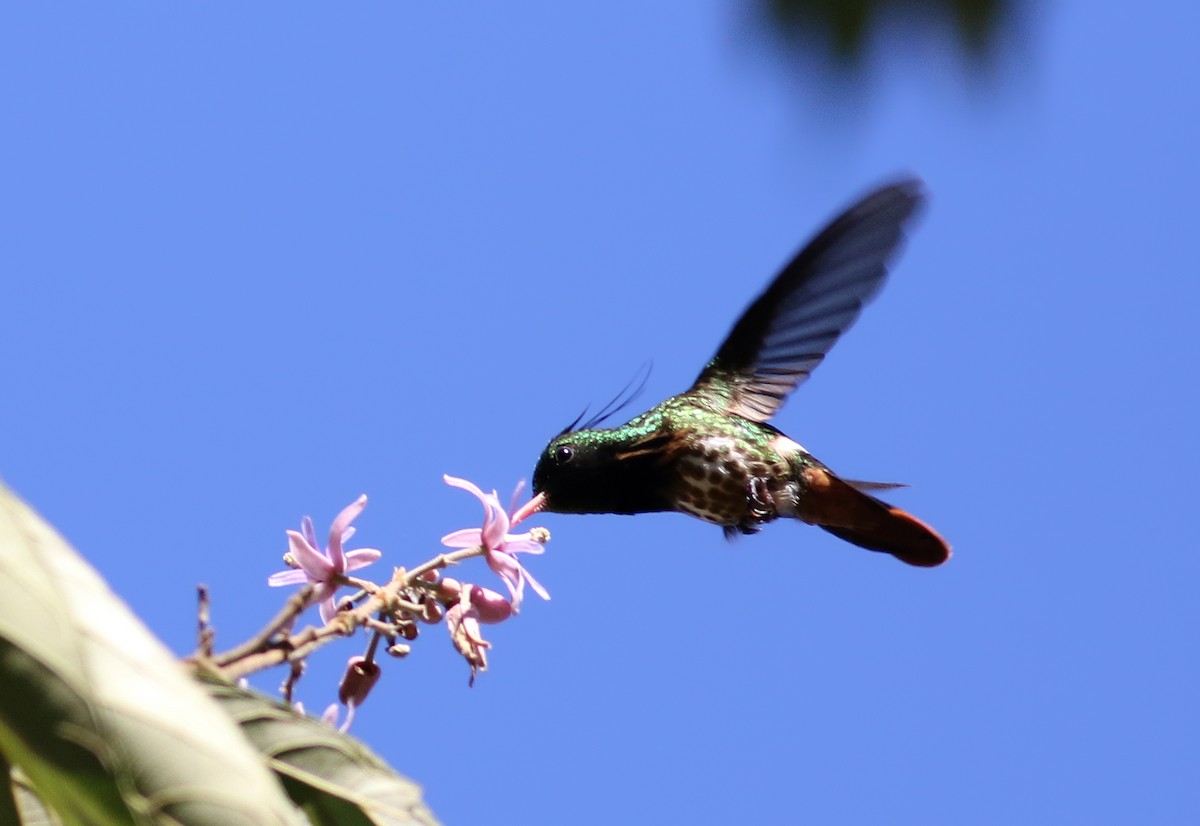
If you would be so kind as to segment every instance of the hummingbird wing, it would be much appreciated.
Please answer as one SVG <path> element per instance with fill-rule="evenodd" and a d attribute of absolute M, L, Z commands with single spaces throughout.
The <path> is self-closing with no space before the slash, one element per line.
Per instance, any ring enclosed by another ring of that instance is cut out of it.
<path fill-rule="evenodd" d="M 781 407 L 788 394 L 807 378 L 882 285 L 889 262 L 902 242 L 904 225 L 922 203 L 921 181 L 909 178 L 873 191 L 836 218 L 803 248 L 741 316 L 720 348 L 688 392 L 724 407 L 725 412 L 763 423 Z"/>

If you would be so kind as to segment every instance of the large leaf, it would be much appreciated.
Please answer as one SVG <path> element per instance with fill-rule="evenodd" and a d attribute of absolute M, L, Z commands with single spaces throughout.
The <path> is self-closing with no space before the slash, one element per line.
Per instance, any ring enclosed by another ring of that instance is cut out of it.
<path fill-rule="evenodd" d="M 18 823 L 22 826 L 59 826 L 58 822 L 48 810 L 28 784 L 28 780 L 20 770 L 11 770 L 11 782 L 9 786 L 13 805 L 11 813 L 7 808 L 0 817 L 0 823 Z M 4 777 L 10 777 L 10 771 L 5 771 Z"/>
<path fill-rule="evenodd" d="M 107 826 L 111 824 L 176 824 L 226 826 L 241 824 L 301 824 L 307 822 L 239 730 L 95 573 L 48 525 L 0 484 L 0 752 L 8 762 L 21 769 L 41 800 L 68 826 Z"/>
<path fill-rule="evenodd" d="M 339 732 L 326 723 L 298 714 L 289 707 L 254 693 L 226 685 L 212 684 L 208 690 L 241 726 L 249 739 L 268 759 L 268 763 L 281 779 L 293 801 L 302 806 L 313 823 L 334 826 L 432 826 L 438 822 L 422 802 L 420 787 L 399 775 L 357 740 Z"/>

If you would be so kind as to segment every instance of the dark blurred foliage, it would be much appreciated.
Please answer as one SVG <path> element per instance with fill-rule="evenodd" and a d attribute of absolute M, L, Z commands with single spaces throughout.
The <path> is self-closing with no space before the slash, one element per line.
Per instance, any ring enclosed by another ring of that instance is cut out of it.
<path fill-rule="evenodd" d="M 861 57 L 875 29 L 895 23 L 903 26 L 942 30 L 953 33 L 971 57 L 982 58 L 988 55 L 1000 33 L 1011 20 L 1017 0 L 752 0 L 773 27 L 790 45 L 802 47 L 823 46 L 844 67 L 854 66 Z"/>

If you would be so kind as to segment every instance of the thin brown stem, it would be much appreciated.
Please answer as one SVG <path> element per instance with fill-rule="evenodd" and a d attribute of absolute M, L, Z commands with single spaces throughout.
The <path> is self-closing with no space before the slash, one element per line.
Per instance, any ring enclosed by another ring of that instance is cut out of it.
<path fill-rule="evenodd" d="M 242 644 L 228 651 L 213 657 L 213 662 L 218 666 L 223 667 L 250 654 L 261 651 L 267 646 L 271 638 L 289 623 L 293 621 L 307 606 L 314 590 L 313 584 L 307 584 L 288 599 L 281 610 L 253 637 Z"/>
<path fill-rule="evenodd" d="M 415 584 L 426 573 L 432 570 L 439 570 L 458 563 L 466 559 L 484 554 L 486 549 L 482 546 L 477 546 L 473 548 L 460 550 L 447 554 L 443 553 L 431 560 L 407 572 L 407 579 L 409 584 Z"/>
<path fill-rule="evenodd" d="M 296 660 L 291 663 L 291 666 L 288 676 L 281 687 L 281 693 L 285 702 L 289 705 L 293 703 L 294 690 L 304 671 L 304 661 Z"/>

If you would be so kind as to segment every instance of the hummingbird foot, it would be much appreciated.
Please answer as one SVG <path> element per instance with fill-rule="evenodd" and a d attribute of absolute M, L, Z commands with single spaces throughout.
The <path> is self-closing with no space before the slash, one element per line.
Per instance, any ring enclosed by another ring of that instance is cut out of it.
<path fill-rule="evenodd" d="M 748 493 L 749 515 L 755 522 L 764 522 L 772 520 L 778 516 L 778 512 L 776 508 L 774 498 L 769 490 L 767 480 L 762 477 L 752 477 L 748 484 Z"/>

